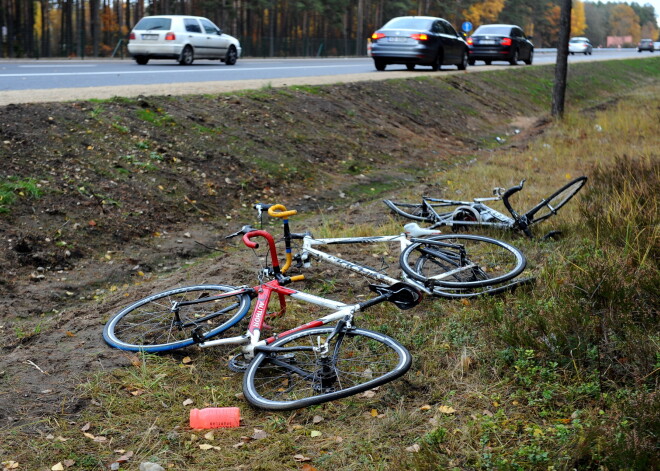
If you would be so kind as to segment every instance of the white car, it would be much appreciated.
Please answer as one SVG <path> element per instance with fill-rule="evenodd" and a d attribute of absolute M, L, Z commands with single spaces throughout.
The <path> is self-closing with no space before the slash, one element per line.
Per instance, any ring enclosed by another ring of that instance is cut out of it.
<path fill-rule="evenodd" d="M 138 64 L 143 65 L 147 64 L 150 59 L 175 59 L 182 65 L 191 65 L 195 59 L 210 59 L 219 60 L 228 65 L 234 65 L 240 56 L 242 51 L 239 40 L 225 33 L 211 21 L 202 17 L 178 15 L 149 16 L 142 18 L 131 31 L 128 44 L 128 51 Z"/>
<path fill-rule="evenodd" d="M 584 37 L 576 37 L 569 40 L 569 53 L 572 54 L 578 53 L 582 53 L 586 55 L 591 55 L 593 48 L 588 38 Z"/>

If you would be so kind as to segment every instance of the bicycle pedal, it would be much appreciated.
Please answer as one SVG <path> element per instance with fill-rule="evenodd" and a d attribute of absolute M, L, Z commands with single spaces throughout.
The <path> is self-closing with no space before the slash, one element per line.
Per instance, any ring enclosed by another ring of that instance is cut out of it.
<path fill-rule="evenodd" d="M 198 326 L 192 330 L 191 333 L 191 337 L 194 343 L 202 343 L 205 341 L 204 334 L 202 331 L 202 326 Z"/>

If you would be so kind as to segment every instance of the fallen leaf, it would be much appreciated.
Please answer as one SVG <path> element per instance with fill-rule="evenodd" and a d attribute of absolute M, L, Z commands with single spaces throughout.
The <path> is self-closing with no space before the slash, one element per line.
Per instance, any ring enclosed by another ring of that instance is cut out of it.
<path fill-rule="evenodd" d="M 411 446 L 406 448 L 405 450 L 409 452 L 413 452 L 416 453 L 420 451 L 420 445 L 418 444 L 414 444 Z"/>
<path fill-rule="evenodd" d="M 252 436 L 253 439 L 257 440 L 262 439 L 268 437 L 268 434 L 264 431 L 260 429 L 256 429 L 255 427 L 254 432 L 254 433 Z"/>
<path fill-rule="evenodd" d="M 58 462 L 58 463 L 51 467 L 51 471 L 64 471 L 64 467 L 62 463 L 60 462 Z"/>
<path fill-rule="evenodd" d="M 85 432 L 89 430 L 91 426 L 91 423 L 89 422 L 87 423 L 81 427 L 81 431 Z"/>
<path fill-rule="evenodd" d="M 301 454 L 295 454 L 293 458 L 294 460 L 300 462 L 311 461 L 311 458 L 307 457 Z"/>
<path fill-rule="evenodd" d="M 445 414 L 452 414 L 456 412 L 457 411 L 453 408 L 449 406 L 442 405 L 437 409 L 441 412 Z"/>
<path fill-rule="evenodd" d="M 88 438 L 93 439 L 96 437 L 90 433 L 86 432 L 85 431 L 84 436 Z"/>
<path fill-rule="evenodd" d="M 420 410 L 424 411 L 426 410 L 430 410 L 431 408 L 431 406 L 429 405 L 424 405 L 420 407 Z"/>
<path fill-rule="evenodd" d="M 193 404 L 194 401 L 191 399 L 189 398 L 184 401 L 183 401 L 182 405 L 185 406 L 187 406 Z"/>
<path fill-rule="evenodd" d="M 237 449 L 245 445 L 245 442 L 239 442 L 239 443 L 232 445 L 232 447 Z"/>
<path fill-rule="evenodd" d="M 127 452 L 115 460 L 116 462 L 121 463 L 129 461 L 132 458 L 135 452 L 129 451 Z"/>
<path fill-rule="evenodd" d="M 378 411 L 376 409 L 372 409 L 370 412 L 371 416 L 373 417 L 377 417 L 378 415 Z"/>
<path fill-rule="evenodd" d="M 100 443 L 105 442 L 107 441 L 107 437 L 103 436 L 97 436 L 93 438 L 93 441 Z"/>
<path fill-rule="evenodd" d="M 313 438 L 317 437 L 322 436 L 322 432 L 314 430 L 312 430 L 310 434 L 311 437 Z"/>
<path fill-rule="evenodd" d="M 74 465 L 75 465 L 75 461 L 71 459 L 67 459 L 69 460 L 65 460 L 62 462 L 64 466 L 68 468 Z"/>
<path fill-rule="evenodd" d="M 311 465 L 307 463 L 306 463 L 302 465 L 301 471 L 318 471 L 317 468 L 316 468 Z"/>
<path fill-rule="evenodd" d="M 369 398 L 373 398 L 376 394 L 377 393 L 373 390 L 367 390 L 369 391 L 365 391 L 362 395 L 362 397 Z"/>
<path fill-rule="evenodd" d="M 316 415 L 315 417 L 314 415 L 312 422 L 315 424 L 322 422 L 324 420 L 322 416 Z"/>
<path fill-rule="evenodd" d="M 200 449 L 205 450 L 209 450 L 214 448 L 213 445 L 207 444 L 200 444 L 199 447 Z"/>
<path fill-rule="evenodd" d="M 185 364 L 191 363 L 192 361 L 192 359 L 188 356 L 186 356 L 186 357 L 182 359 L 182 363 Z"/>
<path fill-rule="evenodd" d="M 214 440 L 214 433 L 211 431 L 204 435 L 204 437 L 205 439 L 210 441 Z"/>
<path fill-rule="evenodd" d="M 8 461 L 4 461 L 1 463 L 3 467 L 3 470 L 19 469 L 19 463 L 15 461 L 10 461 L 12 460 Z"/>

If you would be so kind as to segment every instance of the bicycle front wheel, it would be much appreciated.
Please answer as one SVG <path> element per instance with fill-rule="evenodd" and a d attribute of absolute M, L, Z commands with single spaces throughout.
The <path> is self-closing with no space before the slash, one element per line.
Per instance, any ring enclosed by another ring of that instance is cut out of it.
<path fill-rule="evenodd" d="M 570 182 L 554 193 L 526 214 L 529 221 L 529 225 L 535 224 L 545 220 L 554 215 L 583 187 L 587 180 L 587 176 L 581 176 Z"/>
<path fill-rule="evenodd" d="M 169 290 L 144 298 L 128 306 L 112 317 L 104 327 L 103 336 L 108 344 L 122 350 L 132 351 L 161 352 L 189 346 L 194 343 L 192 331 L 198 328 L 199 337 L 206 339 L 218 334 L 239 322 L 247 314 L 252 299 L 246 292 L 240 292 L 233 296 L 217 297 L 239 289 L 234 287 L 225 285 L 198 285 Z M 180 302 L 193 302 L 195 303 L 181 306 Z"/>
<path fill-rule="evenodd" d="M 477 235 L 452 235 L 448 234 L 421 239 L 414 239 L 414 242 L 403 250 L 400 257 L 400 263 L 404 273 L 413 279 L 429 286 L 448 288 L 457 294 L 481 293 L 477 288 L 492 287 L 512 279 L 521 273 L 526 265 L 526 260 L 522 252 L 509 244 L 499 240 Z M 438 290 L 437 295 L 448 290 Z"/>
<path fill-rule="evenodd" d="M 254 406 L 270 410 L 290 410 L 339 399 L 371 389 L 402 376 L 411 366 L 412 358 L 407 349 L 390 337 L 369 330 L 354 328 L 344 329 L 331 339 L 328 351 L 324 356 L 316 350 L 335 329 L 331 327 L 320 327 L 292 334 L 274 342 L 270 347 L 284 347 L 280 352 L 259 352 L 249 365 L 244 377 L 243 386 L 244 397 Z"/>

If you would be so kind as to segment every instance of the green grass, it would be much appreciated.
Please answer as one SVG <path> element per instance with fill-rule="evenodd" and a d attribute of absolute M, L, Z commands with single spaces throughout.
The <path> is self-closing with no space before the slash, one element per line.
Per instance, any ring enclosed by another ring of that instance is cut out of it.
<path fill-rule="evenodd" d="M 15 203 L 18 198 L 38 198 L 43 194 L 38 183 L 35 179 L 19 179 L 14 177 L 10 177 L 5 181 L 0 183 L 0 213 L 9 213 L 11 205 Z"/>

